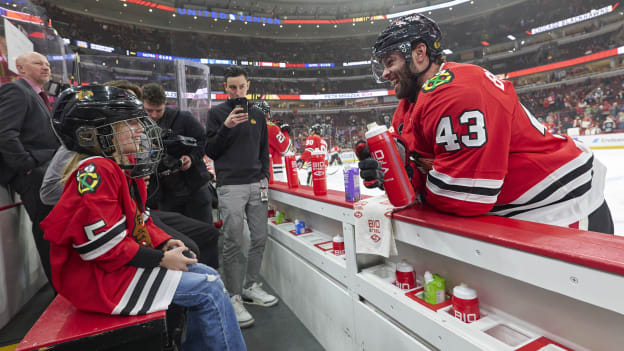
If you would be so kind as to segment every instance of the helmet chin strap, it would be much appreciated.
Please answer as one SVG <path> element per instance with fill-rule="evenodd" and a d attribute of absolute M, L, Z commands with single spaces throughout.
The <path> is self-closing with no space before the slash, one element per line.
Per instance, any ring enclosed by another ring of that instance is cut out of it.
<path fill-rule="evenodd" d="M 408 98 L 409 103 L 410 102 L 415 102 L 419 92 L 418 81 L 418 79 L 421 75 L 429 70 L 433 62 L 430 57 L 428 66 L 423 70 L 419 72 L 412 72 L 410 68 L 410 72 L 413 83 L 414 91 Z"/>

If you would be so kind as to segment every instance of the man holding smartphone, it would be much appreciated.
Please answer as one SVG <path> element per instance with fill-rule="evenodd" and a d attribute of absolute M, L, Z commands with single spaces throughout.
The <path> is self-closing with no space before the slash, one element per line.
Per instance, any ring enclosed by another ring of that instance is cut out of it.
<path fill-rule="evenodd" d="M 246 95 L 250 84 L 246 71 L 239 67 L 233 66 L 226 69 L 224 75 L 224 88 L 229 97 L 225 102 L 215 106 L 209 110 L 206 128 L 207 134 L 206 154 L 213 159 L 217 178 L 217 192 L 219 200 L 219 208 L 224 224 L 223 265 L 223 276 L 226 288 L 229 292 L 240 327 L 247 327 L 253 324 L 254 320 L 243 305 L 243 301 L 267 307 L 275 305 L 279 300 L 263 290 L 259 282 L 259 272 L 267 236 L 267 228 L 269 161 L 267 125 L 262 111 L 256 107 L 247 103 Z M 246 268 L 242 246 L 245 215 L 250 232 L 250 243 Z"/>

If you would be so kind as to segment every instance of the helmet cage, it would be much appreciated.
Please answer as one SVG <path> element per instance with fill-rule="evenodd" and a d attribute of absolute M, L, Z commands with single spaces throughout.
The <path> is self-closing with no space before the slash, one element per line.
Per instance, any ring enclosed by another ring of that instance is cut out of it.
<path fill-rule="evenodd" d="M 53 114 L 52 125 L 57 136 L 69 150 L 91 155 L 102 156 L 113 160 L 125 171 L 127 176 L 134 178 L 144 177 L 155 171 L 161 158 L 163 147 L 160 129 L 146 114 L 140 101 L 133 95 L 120 88 L 96 85 L 68 89 L 61 94 L 57 100 Z M 123 133 L 128 133 L 139 128 L 143 130 L 137 136 L 120 138 Z M 124 146 L 123 140 L 128 140 L 135 145 L 130 148 Z M 124 148 L 132 152 L 123 152 Z"/>

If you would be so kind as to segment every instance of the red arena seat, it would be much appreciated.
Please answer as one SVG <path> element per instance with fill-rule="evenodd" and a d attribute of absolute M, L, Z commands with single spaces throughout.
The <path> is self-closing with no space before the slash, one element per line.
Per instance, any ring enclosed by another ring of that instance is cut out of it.
<path fill-rule="evenodd" d="M 166 322 L 166 311 L 161 311 L 139 316 L 120 316 L 83 312 L 76 309 L 67 299 L 58 295 L 48 307 L 16 348 L 16 351 L 38 350 L 44 348 L 71 350 L 163 350 L 167 339 Z"/>

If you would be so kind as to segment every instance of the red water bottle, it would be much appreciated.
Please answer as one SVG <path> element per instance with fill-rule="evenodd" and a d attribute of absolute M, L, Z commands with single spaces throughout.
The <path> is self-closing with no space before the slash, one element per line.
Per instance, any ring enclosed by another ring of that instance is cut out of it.
<path fill-rule="evenodd" d="M 414 289 L 416 285 L 415 278 L 415 274 L 413 266 L 405 261 L 401 261 L 396 266 L 396 285 L 403 290 L 409 290 Z"/>
<path fill-rule="evenodd" d="M 384 180 L 383 185 L 386 191 L 389 201 L 396 207 L 403 207 L 414 203 L 416 199 L 415 193 L 408 177 L 396 145 L 386 126 L 377 126 L 365 133 L 371 156 L 380 163 L 384 176 Z"/>
<path fill-rule="evenodd" d="M 325 160 L 326 156 L 325 153 L 319 150 L 312 151 L 311 161 L 312 165 L 312 179 L 314 194 L 318 196 L 327 194 L 326 164 Z"/>
<path fill-rule="evenodd" d="M 332 238 L 332 246 L 334 255 L 338 256 L 340 255 L 344 255 L 345 253 L 344 239 L 341 235 L 337 235 Z"/>
<path fill-rule="evenodd" d="M 286 170 L 287 182 L 289 188 L 298 188 L 299 184 L 298 172 L 298 168 L 296 162 L 296 156 L 291 153 L 287 153 L 284 158 L 284 162 Z"/>
<path fill-rule="evenodd" d="M 452 301 L 454 316 L 466 323 L 470 323 L 480 319 L 479 304 L 476 291 L 463 283 L 454 287 Z"/>

